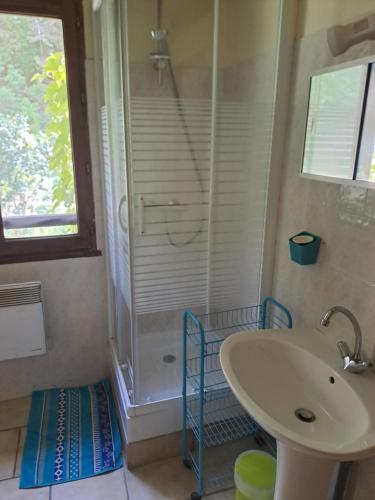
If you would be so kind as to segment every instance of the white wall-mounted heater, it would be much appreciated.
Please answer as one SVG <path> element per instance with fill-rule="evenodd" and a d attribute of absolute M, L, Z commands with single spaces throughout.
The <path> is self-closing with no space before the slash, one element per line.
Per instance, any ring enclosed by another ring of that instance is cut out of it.
<path fill-rule="evenodd" d="M 46 350 L 45 328 L 41 285 L 40 281 L 27 283 L 0 285 L 0 361 L 44 354 Z"/>

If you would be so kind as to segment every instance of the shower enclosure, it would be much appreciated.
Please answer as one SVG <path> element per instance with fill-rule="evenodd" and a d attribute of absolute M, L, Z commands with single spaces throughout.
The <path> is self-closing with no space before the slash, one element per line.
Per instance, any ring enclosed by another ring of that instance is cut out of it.
<path fill-rule="evenodd" d="M 282 130 L 274 130 L 281 122 L 282 110 L 278 110 L 280 58 L 288 69 L 287 47 L 282 45 L 291 17 L 290 0 L 107 0 L 95 3 L 94 20 L 106 218 L 114 363 L 126 387 L 127 417 L 148 412 L 147 407 L 160 409 L 163 402 L 179 400 L 181 393 L 181 312 L 188 308 L 198 313 L 256 304 L 269 289 L 274 222 L 272 200 L 277 198 L 277 174 L 269 175 L 281 154 Z"/>

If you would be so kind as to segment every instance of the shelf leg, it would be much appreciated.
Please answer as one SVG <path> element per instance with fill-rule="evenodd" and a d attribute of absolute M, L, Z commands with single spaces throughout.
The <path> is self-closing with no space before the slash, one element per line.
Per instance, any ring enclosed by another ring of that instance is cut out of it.
<path fill-rule="evenodd" d="M 198 456 L 198 467 L 199 471 L 198 486 L 198 494 L 203 495 L 204 482 L 203 477 L 203 454 L 204 432 L 204 396 L 205 374 L 205 350 L 204 333 L 202 328 L 201 330 L 200 360 L 200 383 L 199 404 L 200 408 L 199 415 L 199 433 Z"/>
<path fill-rule="evenodd" d="M 182 422 L 182 455 L 184 463 L 188 459 L 187 440 L 187 382 L 186 384 L 187 369 L 186 365 L 187 361 L 187 316 L 188 315 L 184 314 L 183 323 L 183 372 L 182 376 L 183 384 L 183 394 Z"/>

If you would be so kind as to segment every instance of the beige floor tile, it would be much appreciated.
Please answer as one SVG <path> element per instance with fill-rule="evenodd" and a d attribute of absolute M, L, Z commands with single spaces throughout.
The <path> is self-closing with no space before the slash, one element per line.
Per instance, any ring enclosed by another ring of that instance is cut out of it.
<path fill-rule="evenodd" d="M 5 500 L 49 500 L 49 488 L 40 488 L 36 489 L 20 490 L 18 486 L 20 481 L 17 479 L 11 479 L 13 480 L 0 481 L 0 499 Z"/>
<path fill-rule="evenodd" d="M 19 436 L 19 432 L 18 428 L 13 430 L 5 431 L 0 432 L 0 480 L 12 478 L 14 472 L 17 449 L 18 440 Z"/>
<path fill-rule="evenodd" d="M 127 483 L 130 500 L 184 500 L 190 497 L 191 492 L 195 490 L 196 486 L 194 476 L 192 472 L 184 467 L 179 457 L 172 459 L 163 461 L 139 467 L 131 471 L 126 470 Z"/>
<path fill-rule="evenodd" d="M 26 427 L 25 427 L 20 430 L 20 437 L 18 449 L 17 453 L 16 466 L 15 471 L 15 475 L 17 478 L 20 474 L 21 465 L 24 446 L 26 434 Z"/>
<path fill-rule="evenodd" d="M 21 398 L 12 400 L 2 401 L 0 403 L 0 430 L 13 429 L 13 428 L 26 426 L 31 399 L 30 397 Z"/>
<path fill-rule="evenodd" d="M 206 500 L 234 500 L 235 498 L 235 490 L 229 490 L 221 492 L 220 492 L 209 495 L 206 497 L 204 497 L 208 499 Z"/>
<path fill-rule="evenodd" d="M 67 483 L 52 487 L 52 500 L 102 500 L 106 499 L 115 500 L 127 500 L 127 496 L 124 478 L 124 469 L 121 469 L 114 472 L 78 481 Z M 137 499 L 141 500 L 142 496 Z"/>

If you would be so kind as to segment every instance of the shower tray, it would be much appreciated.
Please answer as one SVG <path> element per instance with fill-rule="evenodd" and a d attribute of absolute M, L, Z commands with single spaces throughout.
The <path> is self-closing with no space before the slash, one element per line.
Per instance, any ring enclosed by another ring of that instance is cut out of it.
<path fill-rule="evenodd" d="M 276 453 L 276 443 L 244 410 L 235 397 L 228 385 L 220 366 L 219 355 L 221 343 L 231 334 L 241 331 L 256 331 L 268 328 L 292 328 L 292 318 L 287 308 L 271 297 L 266 297 L 262 304 L 201 315 L 195 315 L 191 310 L 185 311 L 183 321 L 183 408 L 182 453 L 184 465 L 194 471 L 197 481 L 197 491 L 191 494 L 191 500 L 199 500 L 205 492 L 233 487 L 233 477 L 234 461 L 239 451 L 233 446 L 232 455 L 226 452 L 226 459 L 215 464 L 210 450 L 225 444 L 238 442 L 243 438 L 254 437 L 257 444 L 267 446 L 271 452 Z M 195 438 L 192 451 L 187 444 L 187 434 L 189 428 Z M 188 388 L 192 388 L 194 393 L 188 395 Z"/>

